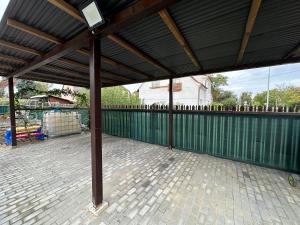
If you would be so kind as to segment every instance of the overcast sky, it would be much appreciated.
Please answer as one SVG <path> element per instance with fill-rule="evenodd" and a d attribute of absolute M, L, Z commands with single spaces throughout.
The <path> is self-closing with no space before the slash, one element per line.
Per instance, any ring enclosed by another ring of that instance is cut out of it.
<path fill-rule="evenodd" d="M 229 72 L 221 73 L 228 77 L 228 86 L 223 87 L 223 89 L 230 90 L 234 92 L 238 96 L 243 92 L 247 91 L 248 92 L 252 92 L 253 94 L 267 90 L 267 84 L 269 69 L 269 67 L 262 68 L 252 69 Z M 300 87 L 300 63 L 295 64 L 290 64 L 270 67 L 270 88 L 274 88 L 278 86 L 287 85 L 291 85 Z M 131 85 L 126 85 L 125 87 L 132 91 L 136 90 L 139 86 L 139 84 L 133 84 Z"/>
<path fill-rule="evenodd" d="M 0 0 L 0 22 L 1 20 L 6 8 L 9 1 L 10 0 Z"/>

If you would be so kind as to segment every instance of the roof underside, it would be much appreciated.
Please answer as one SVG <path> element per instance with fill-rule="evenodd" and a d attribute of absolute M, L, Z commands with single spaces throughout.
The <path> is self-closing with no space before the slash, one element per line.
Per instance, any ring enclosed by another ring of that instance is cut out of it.
<path fill-rule="evenodd" d="M 113 34 L 134 46 L 170 71 L 169 73 L 152 64 L 105 36 L 101 39 L 102 43 L 101 55 L 141 73 L 133 72 L 123 67 L 117 67 L 101 59 L 104 86 L 109 86 L 141 82 L 159 79 L 217 72 L 296 62 L 300 62 L 300 51 L 293 52 L 299 46 L 300 34 L 300 1 L 290 0 L 266 0 L 261 2 L 251 34 L 241 61 L 237 62 L 247 23 L 252 0 L 219 0 L 215 1 L 205 0 L 180 0 L 170 5 L 167 9 L 190 48 L 201 65 L 201 70 L 194 64 L 157 12 L 118 30 Z M 85 24 L 45 0 L 34 1 L 30 0 L 11 0 L 0 25 L 0 40 L 27 47 L 39 52 L 35 54 L 0 44 L 0 75 L 7 76 L 38 57 L 52 50 L 58 44 L 7 25 L 7 19 L 10 18 L 51 35 L 64 42 L 71 39 L 87 29 Z M 89 86 L 89 56 L 74 50 L 61 58 L 21 76 L 20 78 L 82 86 Z M 102 10 L 106 16 L 115 14 L 137 2 L 132 0 L 101 0 Z M 78 8 L 83 0 L 67 0 L 66 3 Z M 12 57 L 24 63 L 4 59 L 1 55 Z M 81 48 L 88 50 L 88 42 Z"/>

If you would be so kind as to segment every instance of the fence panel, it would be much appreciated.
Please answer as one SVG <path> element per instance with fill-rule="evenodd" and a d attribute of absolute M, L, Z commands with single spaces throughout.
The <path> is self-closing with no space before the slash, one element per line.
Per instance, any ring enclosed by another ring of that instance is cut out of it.
<path fill-rule="evenodd" d="M 200 153 L 205 153 L 216 156 L 279 169 L 291 171 L 300 172 L 300 161 L 299 157 L 300 145 L 300 119 L 299 114 L 287 113 L 283 114 L 278 113 L 250 112 L 227 112 L 209 111 L 183 110 L 174 110 L 173 123 L 173 135 L 174 147 L 180 149 Z M 129 138 L 159 145 L 167 146 L 168 128 L 168 110 L 118 109 L 104 109 L 103 114 L 103 132 L 112 135 Z"/>
<path fill-rule="evenodd" d="M 129 138 L 154 144 L 157 144 L 165 146 L 167 145 L 168 125 L 168 116 L 166 112 L 139 110 L 122 110 L 104 109 L 102 114 L 103 120 L 103 132 L 108 134 L 122 137 Z"/>

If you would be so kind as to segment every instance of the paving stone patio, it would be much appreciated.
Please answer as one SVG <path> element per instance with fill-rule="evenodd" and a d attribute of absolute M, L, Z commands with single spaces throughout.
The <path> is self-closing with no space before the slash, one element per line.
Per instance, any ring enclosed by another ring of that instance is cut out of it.
<path fill-rule="evenodd" d="M 15 149 L 7 148 L 0 150 L 0 224 L 94 224 L 100 225 L 129 224 L 152 224 L 159 225 L 168 224 L 172 225 L 187 224 L 300 224 L 300 187 L 292 188 L 287 181 L 288 173 L 204 155 L 196 154 L 177 150 L 169 151 L 165 147 L 104 135 L 104 192 L 105 200 L 109 202 L 109 207 L 98 217 L 93 216 L 87 209 L 91 199 L 90 140 L 89 134 L 82 134 L 69 137 L 58 138 L 41 143 L 28 144 Z"/>

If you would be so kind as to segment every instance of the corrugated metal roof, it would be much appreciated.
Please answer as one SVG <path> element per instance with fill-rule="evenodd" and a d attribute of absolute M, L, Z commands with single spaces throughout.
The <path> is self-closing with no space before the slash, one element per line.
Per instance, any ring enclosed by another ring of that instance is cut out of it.
<path fill-rule="evenodd" d="M 205 70 L 217 70 L 222 71 L 223 68 L 235 68 L 252 0 L 219 0 L 215 1 L 207 0 L 181 0 L 172 5 L 168 10 L 202 66 Z M 246 67 L 262 64 L 268 65 L 273 61 L 284 62 L 284 58 L 293 48 L 299 44 L 300 36 L 300 1 L 290 0 L 283 1 L 279 0 L 264 0 L 261 5 L 242 63 Z M 51 50 L 55 44 L 5 25 L 7 18 L 12 18 L 34 27 L 65 41 L 74 37 L 86 29 L 86 25 L 80 22 L 51 4 L 45 0 L 11 0 L 7 10 L 0 24 L 0 38 L 21 45 L 26 46 L 44 53 Z M 118 35 L 169 69 L 175 72 L 176 76 L 185 75 L 191 73 L 197 73 L 197 69 L 157 13 L 156 13 L 118 31 Z M 102 54 L 105 56 L 160 79 L 166 78 L 165 72 L 145 61 L 107 38 L 102 38 Z M 105 16 L 111 15 L 139 0 L 101 0 L 101 8 Z M 102 62 L 102 69 L 130 79 L 142 81 L 138 75 L 127 70 L 114 67 Z M 35 55 L 0 46 L 0 53 L 5 54 L 29 61 L 34 59 Z M 61 61 L 54 61 L 51 65 L 77 72 L 87 74 L 89 70 L 76 66 L 72 66 Z M 77 52 L 73 52 L 63 57 L 88 66 L 89 60 L 87 56 Z M 77 9 L 84 0 L 66 0 Z M 110 77 L 118 83 L 124 83 L 124 79 L 115 77 L 106 73 L 104 77 Z M 6 62 L 0 63 L 17 67 L 22 65 Z M 84 48 L 88 49 L 88 42 Z M 45 71 L 45 66 L 41 70 Z"/>

